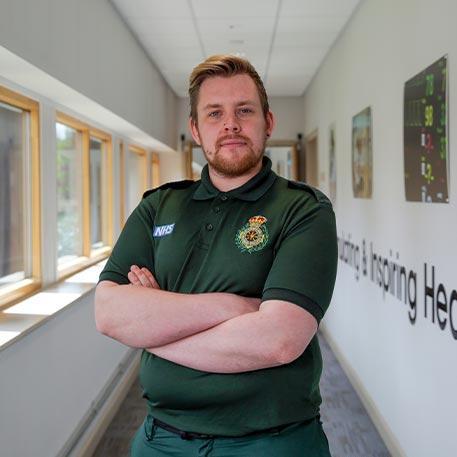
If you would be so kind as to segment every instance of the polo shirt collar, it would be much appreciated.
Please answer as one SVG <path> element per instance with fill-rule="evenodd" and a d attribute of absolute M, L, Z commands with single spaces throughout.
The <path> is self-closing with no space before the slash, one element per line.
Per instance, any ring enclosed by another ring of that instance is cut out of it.
<path fill-rule="evenodd" d="M 201 180 L 199 185 L 193 195 L 193 199 L 198 200 L 203 200 L 212 199 L 223 194 L 230 198 L 235 198 L 246 201 L 256 201 L 265 194 L 274 182 L 276 178 L 276 174 L 271 169 L 272 164 L 270 159 L 264 155 L 262 163 L 262 168 L 257 175 L 253 177 L 246 183 L 239 187 L 227 192 L 222 192 L 212 184 L 209 174 L 208 165 L 203 168 L 201 175 Z"/>

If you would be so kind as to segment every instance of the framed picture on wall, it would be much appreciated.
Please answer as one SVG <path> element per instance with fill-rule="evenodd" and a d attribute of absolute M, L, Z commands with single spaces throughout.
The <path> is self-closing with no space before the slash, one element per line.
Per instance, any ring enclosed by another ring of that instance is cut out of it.
<path fill-rule="evenodd" d="M 352 122 L 352 175 L 353 193 L 355 198 L 372 198 L 373 177 L 372 162 L 372 120 L 371 107 L 367 107 L 353 117 Z"/>

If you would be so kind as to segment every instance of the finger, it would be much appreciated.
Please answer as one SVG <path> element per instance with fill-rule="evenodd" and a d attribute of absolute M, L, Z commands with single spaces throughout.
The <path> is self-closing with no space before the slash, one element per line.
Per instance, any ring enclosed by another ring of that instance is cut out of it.
<path fill-rule="evenodd" d="M 135 265 L 131 266 L 131 271 L 136 275 L 142 286 L 146 287 L 153 288 L 153 284 L 151 283 L 142 269 Z"/>
<path fill-rule="evenodd" d="M 141 284 L 141 283 L 137 276 L 134 272 L 130 271 L 127 276 L 131 284 L 140 286 Z"/>
<path fill-rule="evenodd" d="M 143 267 L 142 270 L 145 275 L 154 288 L 160 289 L 160 287 L 152 273 L 145 267 Z"/>
<path fill-rule="evenodd" d="M 132 278 L 132 283 L 138 286 L 146 286 L 147 288 L 147 284 L 145 284 L 145 282 L 144 277 L 142 280 L 142 275 L 141 270 L 138 266 L 134 265 L 132 265 L 130 271 L 130 275 L 129 279 Z"/>

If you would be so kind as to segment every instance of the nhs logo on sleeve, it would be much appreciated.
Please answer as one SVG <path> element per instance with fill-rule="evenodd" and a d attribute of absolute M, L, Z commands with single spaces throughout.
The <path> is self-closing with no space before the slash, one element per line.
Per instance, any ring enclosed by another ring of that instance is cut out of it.
<path fill-rule="evenodd" d="M 172 233 L 174 229 L 175 223 L 171 224 L 158 226 L 155 226 L 153 230 L 153 237 L 162 237 L 168 235 Z"/>

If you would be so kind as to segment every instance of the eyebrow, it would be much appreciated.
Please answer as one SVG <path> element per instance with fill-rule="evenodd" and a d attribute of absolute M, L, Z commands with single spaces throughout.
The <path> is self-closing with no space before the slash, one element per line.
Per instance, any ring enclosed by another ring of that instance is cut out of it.
<path fill-rule="evenodd" d="M 203 110 L 213 109 L 214 108 L 218 108 L 222 106 L 223 105 L 219 104 L 215 103 L 216 104 L 208 104 L 203 107 Z"/>
<path fill-rule="evenodd" d="M 203 110 L 207 110 L 217 108 L 223 107 L 221 103 L 211 103 L 206 105 L 203 108 Z M 255 102 L 251 100 L 242 100 L 236 104 L 236 106 L 255 105 Z"/>

